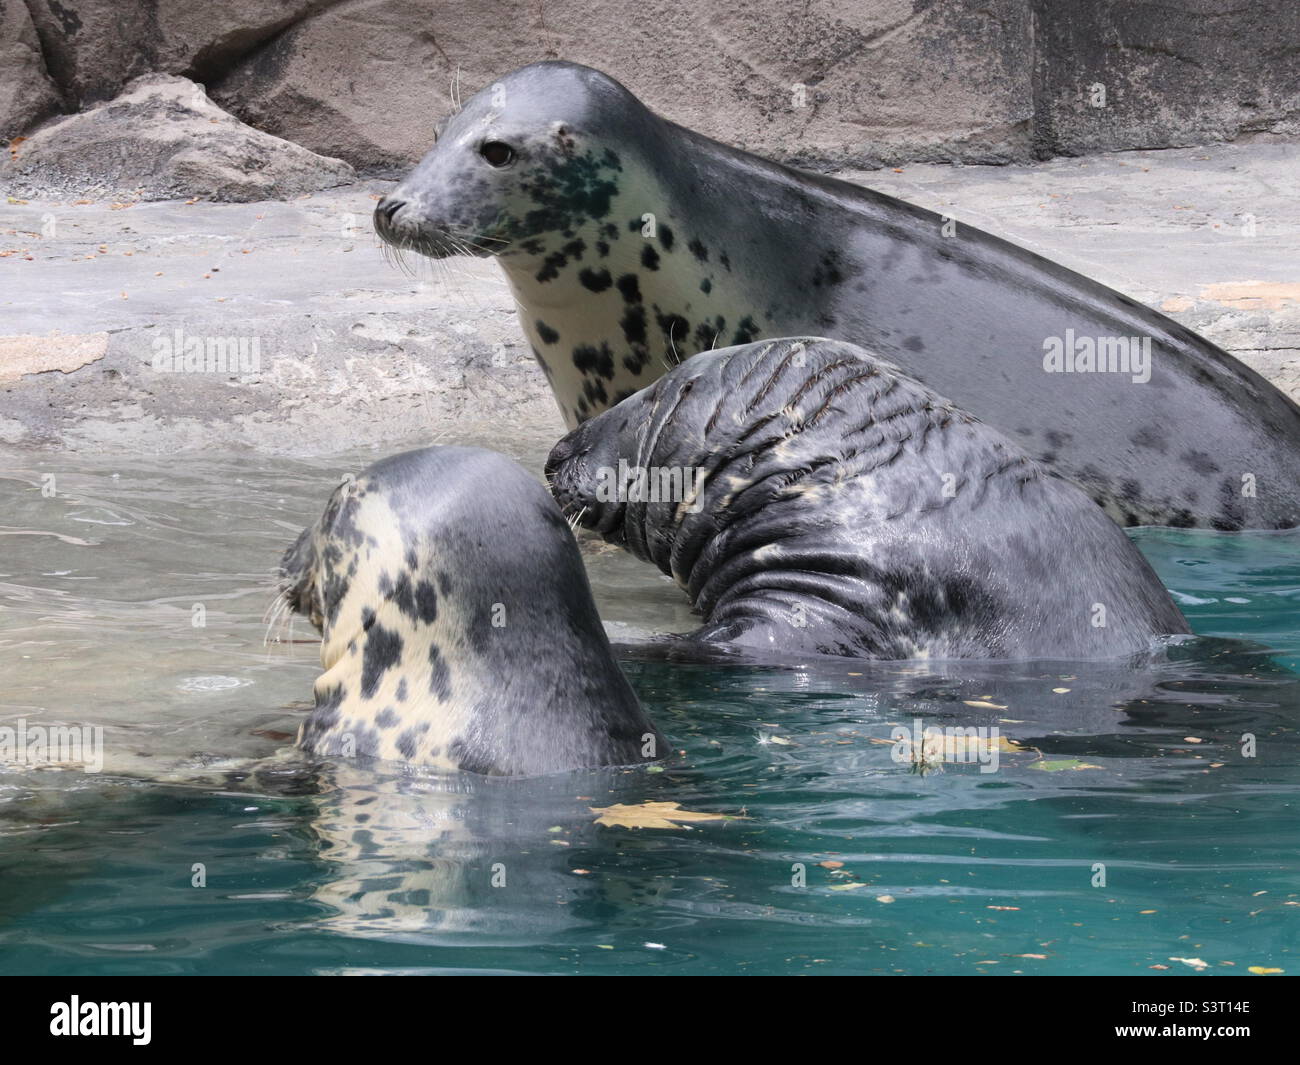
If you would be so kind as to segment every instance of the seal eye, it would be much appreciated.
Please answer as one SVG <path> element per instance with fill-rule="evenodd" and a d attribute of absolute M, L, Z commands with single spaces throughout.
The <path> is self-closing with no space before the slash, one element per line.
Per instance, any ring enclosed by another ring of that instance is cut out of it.
<path fill-rule="evenodd" d="M 504 168 L 513 162 L 516 157 L 516 151 L 509 145 L 500 141 L 487 141 L 480 147 L 480 154 L 489 164 L 497 168 Z"/>

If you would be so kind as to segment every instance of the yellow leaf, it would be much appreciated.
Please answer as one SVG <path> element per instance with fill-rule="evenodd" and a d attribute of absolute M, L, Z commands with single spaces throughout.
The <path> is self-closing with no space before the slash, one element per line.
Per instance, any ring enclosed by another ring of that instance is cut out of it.
<path fill-rule="evenodd" d="M 995 703 L 983 700 L 963 700 L 964 704 L 970 706 L 978 708 L 997 709 L 1007 709 L 1006 705 Z"/>
<path fill-rule="evenodd" d="M 877 902 L 888 904 L 896 901 L 894 897 L 890 895 L 883 895 L 875 897 Z"/>
<path fill-rule="evenodd" d="M 1247 969 L 1251 974 L 1261 975 L 1282 974 L 1285 970 L 1278 968 L 1272 968 L 1256 966 L 1252 966 Z"/>
<path fill-rule="evenodd" d="M 613 827 L 618 826 L 630 828 L 658 828 L 671 829 L 682 827 L 673 822 L 731 820 L 727 815 L 683 810 L 676 802 L 648 802 L 638 805 L 616 804 L 606 808 L 588 808 L 598 815 L 595 824 Z"/>

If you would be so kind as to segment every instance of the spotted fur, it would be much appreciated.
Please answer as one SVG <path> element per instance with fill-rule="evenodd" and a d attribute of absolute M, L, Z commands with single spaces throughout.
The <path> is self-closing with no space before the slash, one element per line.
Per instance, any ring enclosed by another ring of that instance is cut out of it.
<path fill-rule="evenodd" d="M 1120 523 L 1236 528 L 1300 525 L 1300 409 L 1273 385 L 1203 338 L 1130 298 L 977 229 L 856 185 L 791 169 L 727 147 L 657 117 L 617 82 L 590 68 L 549 61 L 515 71 L 471 98 L 424 160 L 376 209 L 376 229 L 392 244 L 437 256 L 461 253 L 496 255 L 519 304 L 521 323 L 571 428 L 700 351 L 767 338 L 815 334 L 862 344 L 1012 437 L 1036 459 L 1079 484 Z M 1142 384 L 1121 373 L 1045 373 L 1044 342 L 1068 333 L 1097 338 L 1150 338 L 1152 379 Z M 496 170 L 479 153 L 488 141 L 509 143 L 517 154 L 509 166 Z"/>
<path fill-rule="evenodd" d="M 660 756 L 666 750 L 613 658 L 571 532 L 541 485 L 508 458 L 483 449 L 434 447 L 390 457 L 336 488 L 320 520 L 301 534 L 282 560 L 283 592 L 292 609 L 309 617 L 322 634 L 322 673 L 315 683 L 316 707 L 300 731 L 299 746 L 320 755 L 391 760 L 487 774 L 536 774 L 588 766 L 629 764 Z"/>

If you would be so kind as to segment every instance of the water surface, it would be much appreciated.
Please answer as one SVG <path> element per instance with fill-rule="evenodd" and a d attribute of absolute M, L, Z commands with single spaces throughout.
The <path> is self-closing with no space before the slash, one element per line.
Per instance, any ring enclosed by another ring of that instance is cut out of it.
<path fill-rule="evenodd" d="M 1134 535 L 1203 638 L 1172 646 L 1149 666 L 1048 663 L 933 667 L 845 662 L 784 669 L 625 661 L 635 688 L 677 752 L 664 766 L 513 781 L 339 768 L 324 778 L 279 752 L 302 718 L 319 663 L 307 624 L 267 627 L 272 568 L 287 542 L 321 507 L 336 479 L 377 455 L 298 461 L 219 452 L 126 460 L 13 452 L 0 456 L 0 725 L 98 725 L 106 729 L 103 772 L 0 765 L 0 971 L 12 973 L 337 973 L 348 972 L 687 973 L 1246 974 L 1251 966 L 1297 971 L 1300 720 L 1300 535 L 1144 530 Z M 585 546 L 602 614 L 617 638 L 695 624 L 671 583 L 618 551 Z M 892 758 L 891 729 L 924 724 L 998 727 L 1007 739 L 995 773 L 957 764 L 920 772 Z M 730 817 L 672 831 L 598 826 L 591 808 L 653 800 Z M 358 813 L 382 811 L 358 837 Z M 541 454 L 516 456 L 539 470 Z"/>

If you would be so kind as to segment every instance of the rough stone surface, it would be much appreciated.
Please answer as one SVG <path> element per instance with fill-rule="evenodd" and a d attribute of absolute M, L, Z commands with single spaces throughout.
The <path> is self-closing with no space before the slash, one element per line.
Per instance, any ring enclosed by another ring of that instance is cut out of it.
<path fill-rule="evenodd" d="M 210 200 L 240 202 L 289 197 L 351 182 L 356 176 L 348 163 L 319 155 L 244 124 L 212 103 L 199 85 L 180 77 L 154 74 L 135 79 L 115 100 L 45 126 L 12 150 L 0 169 L 0 183 L 12 196 L 107 196 L 124 200 L 197 197 Z"/>
<path fill-rule="evenodd" d="M 56 331 L 44 336 L 27 335 L 11 336 L 0 336 L 0 384 L 15 382 L 28 375 L 56 371 L 70 373 L 102 358 L 107 352 L 108 335 L 103 333 L 66 335 Z"/>
<path fill-rule="evenodd" d="M 1037 16 L 1036 146 L 1041 157 L 1126 149 L 1193 145 L 1233 139 L 1244 133 L 1297 135 L 1300 131 L 1300 8 L 1293 0 L 1264 0 L 1244 4 L 1237 0 L 1186 0 L 1173 6 L 1166 0 L 1087 0 L 1065 4 L 1034 0 Z"/>
<path fill-rule="evenodd" d="M 1300 13 L 1293 0 L 1184 0 L 1176 5 L 1145 0 L 813 0 L 800 4 L 659 0 L 502 0 L 489 4 L 446 4 L 425 0 L 236 0 L 211 5 L 185 0 L 28 0 L 43 57 L 67 112 L 110 98 L 135 76 L 151 71 L 184 75 L 209 87 L 214 99 L 254 126 L 372 172 L 406 167 L 429 148 L 432 128 L 464 97 L 518 66 L 547 57 L 596 65 L 625 83 L 662 114 L 732 144 L 816 166 L 876 166 L 908 160 L 1021 161 L 1058 154 L 1231 140 L 1243 134 L 1298 134 Z M 1106 87 L 1105 107 L 1092 107 L 1093 84 Z"/>
<path fill-rule="evenodd" d="M 74 111 L 113 97 L 132 79 L 151 72 L 184 74 L 202 82 L 216 76 L 297 21 L 341 0 L 222 0 L 218 3 L 203 3 L 192 0 L 27 0 L 46 64 L 62 92 L 66 110 Z"/>
<path fill-rule="evenodd" d="M 662 115 L 733 144 L 778 157 L 866 164 L 903 157 L 1003 161 L 1027 156 L 1031 140 L 1029 12 L 1022 0 L 917 5 L 908 0 L 815 0 L 805 5 L 678 4 L 667 0 L 613 0 L 596 6 L 580 0 L 441 8 L 435 18 L 422 0 L 383 0 L 360 8 L 342 6 L 295 25 L 212 87 L 215 97 L 255 125 L 359 164 L 409 165 L 430 147 L 432 127 L 461 99 L 508 71 L 536 59 L 561 58 L 598 67 L 619 79 Z"/>
<path fill-rule="evenodd" d="M 564 432 L 554 402 L 520 332 L 511 298 L 495 263 L 477 260 L 408 260 L 414 277 L 384 257 L 368 221 L 376 197 L 390 185 L 374 181 L 285 203 L 217 204 L 0 203 L 0 323 L 18 342 L 0 342 L 0 378 L 6 352 L 31 351 L 34 336 L 108 334 L 103 357 L 71 372 L 22 372 L 0 387 L 0 439 L 18 447 L 163 454 L 185 449 L 252 449 L 280 455 L 335 454 L 353 448 L 392 448 L 442 440 L 543 449 Z M 1300 397 L 1300 173 L 1288 146 L 1250 145 L 1121 154 L 1007 167 L 918 165 L 857 175 L 863 182 L 1010 239 L 1167 311 Z M 155 357 L 184 353 L 190 340 L 214 344 L 214 369 L 156 368 Z M 215 356 L 256 339 L 257 366 L 216 369 Z"/>
<path fill-rule="evenodd" d="M 47 72 L 38 37 L 27 8 L 21 0 L 0 0 L 0 140 L 8 140 L 60 109 L 60 97 Z"/>

